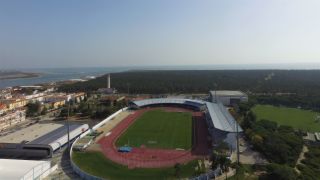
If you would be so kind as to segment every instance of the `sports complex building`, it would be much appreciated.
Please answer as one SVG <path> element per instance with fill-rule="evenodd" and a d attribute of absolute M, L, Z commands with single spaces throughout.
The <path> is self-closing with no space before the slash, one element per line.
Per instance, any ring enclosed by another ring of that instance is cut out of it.
<path fill-rule="evenodd" d="M 0 179 L 12 180 L 19 179 L 27 180 L 40 179 L 44 178 L 57 169 L 57 164 L 52 162 L 52 158 L 56 152 L 67 145 L 68 141 L 68 127 L 65 123 L 51 122 L 46 122 L 30 123 L 23 128 L 19 128 L 0 134 Z M 80 136 L 84 132 L 88 130 L 89 126 L 86 124 L 70 123 L 69 130 L 70 130 L 69 139 L 72 140 Z"/>
<path fill-rule="evenodd" d="M 218 145 L 223 142 L 227 143 L 232 153 L 236 150 L 237 134 L 243 131 L 231 114 L 228 109 L 218 98 L 212 100 L 209 95 L 208 101 L 196 99 L 176 98 L 157 98 L 138 100 L 129 102 L 128 107 L 120 110 L 107 118 L 95 126 L 90 130 L 82 134 L 79 139 L 74 142 L 72 147 L 77 147 L 70 151 L 70 156 L 78 155 L 84 152 L 100 152 L 109 160 L 117 164 L 123 165 L 129 169 L 142 168 L 159 168 L 172 167 L 177 163 L 184 164 L 196 159 L 207 158 L 211 151 Z M 173 117 L 183 116 L 190 117 L 190 121 L 177 121 L 182 124 L 180 128 L 174 118 L 170 121 L 175 128 L 168 131 L 164 128 L 170 128 L 170 125 L 157 124 L 155 121 L 161 121 L 166 118 L 163 114 L 167 114 L 168 112 L 173 113 Z M 185 127 L 190 128 L 184 136 L 191 136 L 191 142 L 186 146 L 179 144 L 181 142 L 176 141 L 172 135 L 177 135 L 176 131 L 183 131 Z M 100 179 L 79 166 L 71 159 L 71 163 L 74 171 L 84 179 Z M 166 139 L 164 144 L 158 139 L 152 137 L 153 134 L 163 133 L 159 136 L 166 136 L 162 134 L 167 133 L 171 135 Z M 138 138 L 133 136 L 142 134 L 152 126 L 152 131 L 147 138 Z M 92 132 L 98 132 L 99 135 L 92 140 L 85 141 L 84 139 L 90 139 Z M 186 126 L 182 123 L 188 123 L 192 122 L 192 126 Z M 149 122 L 145 126 L 141 122 Z M 139 132 L 134 134 L 135 129 Z M 152 122 L 157 126 L 153 127 Z M 175 142 L 172 144 L 167 142 Z M 156 117 L 155 115 L 163 117 Z"/>

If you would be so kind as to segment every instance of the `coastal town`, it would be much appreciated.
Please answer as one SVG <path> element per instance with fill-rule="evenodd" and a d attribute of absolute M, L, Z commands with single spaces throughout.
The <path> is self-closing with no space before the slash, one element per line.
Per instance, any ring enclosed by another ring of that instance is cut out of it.
<path fill-rule="evenodd" d="M 21 124 L 35 123 L 42 120 L 61 121 L 65 120 L 70 115 L 73 120 L 81 120 L 85 119 L 88 120 L 95 119 L 100 120 L 122 107 L 126 105 L 127 101 L 126 96 L 119 94 L 115 94 L 115 89 L 110 88 L 110 79 L 106 84 L 109 88 L 101 88 L 96 93 L 92 93 L 88 96 L 87 92 L 80 92 L 72 93 L 62 92 L 58 90 L 59 85 L 69 83 L 74 83 L 75 81 L 68 80 L 61 82 L 43 84 L 39 85 L 23 86 L 9 87 L 0 89 L 0 132 L 10 131 L 10 128 L 18 126 Z"/>
<path fill-rule="evenodd" d="M 64 106 L 71 100 L 78 103 L 84 100 L 86 96 L 85 93 L 70 93 L 72 94 L 56 92 L 56 87 L 28 86 L 23 86 L 19 87 L 14 87 L 6 88 L 1 90 L 0 99 L 0 131 L 5 130 L 17 124 L 25 122 L 28 118 L 32 118 L 38 115 L 40 116 L 49 113 L 53 116 L 58 114 L 60 109 Z M 32 106 L 39 104 L 39 107 L 33 111 L 35 111 L 34 115 L 29 111 L 32 111 Z"/>
<path fill-rule="evenodd" d="M 195 1 L 147 0 L 129 1 L 69 0 L 41 1 L 1 0 L 0 8 L 0 180 L 225 180 L 320 180 L 320 55 L 319 51 L 320 29 L 320 1 L 279 0 L 261 1 L 247 0 L 215 1 L 205 0 Z"/>

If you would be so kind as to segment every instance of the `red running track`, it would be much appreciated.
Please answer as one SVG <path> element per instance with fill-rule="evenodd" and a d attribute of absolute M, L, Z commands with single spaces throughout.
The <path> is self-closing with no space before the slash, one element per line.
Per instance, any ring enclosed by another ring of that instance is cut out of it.
<path fill-rule="evenodd" d="M 177 163 L 185 163 L 203 156 L 207 155 L 208 146 L 207 137 L 208 133 L 203 116 L 203 113 L 196 112 L 192 113 L 197 117 L 193 119 L 197 120 L 196 121 L 196 138 L 193 150 L 178 150 L 158 149 L 144 148 L 146 147 L 137 148 L 133 148 L 130 153 L 122 153 L 118 152 L 115 143 L 120 136 L 135 120 L 145 112 L 156 108 L 150 108 L 146 109 L 139 110 L 130 115 L 120 122 L 117 126 L 113 128 L 111 134 L 102 138 L 98 141 L 105 156 L 109 159 L 117 163 L 128 166 L 130 168 L 150 168 L 169 167 L 173 166 Z M 173 109 L 178 111 L 178 107 Z M 173 110 L 169 108 L 165 108 L 168 109 Z"/>

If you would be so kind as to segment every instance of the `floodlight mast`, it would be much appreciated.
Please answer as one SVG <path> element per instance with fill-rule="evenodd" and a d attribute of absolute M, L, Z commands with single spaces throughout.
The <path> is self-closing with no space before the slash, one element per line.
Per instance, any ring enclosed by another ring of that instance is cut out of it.
<path fill-rule="evenodd" d="M 69 120 L 70 106 L 70 99 L 68 102 L 68 110 L 66 122 L 67 122 L 67 135 L 68 147 L 67 147 L 69 151 L 70 147 L 70 127 Z"/>
<path fill-rule="evenodd" d="M 217 104 L 217 86 L 219 86 L 215 83 L 214 82 L 215 94 L 215 101 Z"/>
<path fill-rule="evenodd" d="M 239 149 L 239 131 L 238 126 L 239 126 L 237 122 L 235 122 L 236 124 L 236 134 L 237 142 L 236 140 L 237 144 L 237 162 L 239 166 L 240 164 L 240 157 L 239 152 L 240 154 Z"/>

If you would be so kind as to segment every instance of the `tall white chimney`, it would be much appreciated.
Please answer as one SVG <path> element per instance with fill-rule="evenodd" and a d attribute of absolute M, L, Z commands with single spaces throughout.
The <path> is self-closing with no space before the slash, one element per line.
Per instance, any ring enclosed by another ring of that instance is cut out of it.
<path fill-rule="evenodd" d="M 111 88 L 111 78 L 109 73 L 108 76 L 108 88 Z"/>

